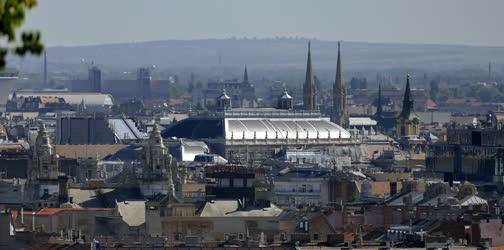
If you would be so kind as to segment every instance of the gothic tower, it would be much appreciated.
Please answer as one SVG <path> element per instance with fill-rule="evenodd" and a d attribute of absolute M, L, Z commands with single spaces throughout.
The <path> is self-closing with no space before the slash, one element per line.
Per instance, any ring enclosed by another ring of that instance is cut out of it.
<path fill-rule="evenodd" d="M 411 95 L 410 82 L 410 76 L 408 73 L 406 84 L 405 91 L 403 99 L 402 108 L 400 115 L 403 119 L 407 119 L 409 118 L 412 111 L 413 111 L 413 107 L 414 103 L 413 99 Z"/>
<path fill-rule="evenodd" d="M 340 46 L 340 42 L 338 42 L 338 51 L 337 60 L 336 75 L 335 82 L 333 86 L 333 112 L 332 119 L 333 117 L 333 122 L 343 127 L 343 128 L 347 128 L 349 123 L 349 118 L 347 109 L 346 104 L 347 103 L 346 99 L 347 95 L 346 86 L 343 76 L 343 72 L 341 58 Z"/>
<path fill-rule="evenodd" d="M 243 80 L 243 83 L 248 83 L 249 81 L 247 69 L 247 66 L 245 65 Z"/>
<path fill-rule="evenodd" d="M 316 84 L 314 79 L 312 66 L 310 42 L 308 42 L 308 54 L 307 58 L 306 77 L 305 82 L 303 88 L 303 93 L 304 109 L 308 111 L 314 111 L 318 110 L 317 101 L 317 93 Z"/>
<path fill-rule="evenodd" d="M 396 119 L 396 135 L 398 138 L 410 136 L 415 136 L 419 134 L 419 125 L 420 121 L 413 109 L 414 103 L 411 93 L 410 84 L 410 76 L 408 73 L 407 77 L 406 86 L 403 101 L 402 111 Z"/>

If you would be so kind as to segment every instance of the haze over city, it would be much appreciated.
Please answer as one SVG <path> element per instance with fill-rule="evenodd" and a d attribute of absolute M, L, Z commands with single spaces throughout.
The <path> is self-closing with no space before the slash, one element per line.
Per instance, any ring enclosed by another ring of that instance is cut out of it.
<path fill-rule="evenodd" d="M 504 46 L 504 34 L 500 32 L 504 17 L 501 12 L 504 7 L 504 2 L 497 0 L 482 1 L 462 0 L 415 0 L 411 1 L 395 0 L 376 1 L 372 0 L 340 1 L 328 0 L 307 1 L 299 0 L 279 0 L 275 1 L 261 0 L 226 0 L 206 1 L 188 0 L 184 1 L 164 0 L 137 1 L 133 0 L 52 0 L 39 2 L 39 6 L 30 12 L 25 27 L 43 30 L 43 40 L 48 47 L 62 45 L 67 46 L 112 43 L 124 43 L 157 40 L 178 40 L 241 37 L 273 38 L 279 36 L 316 38 L 320 40 L 338 40 L 387 43 L 456 44 L 484 46 Z"/>
<path fill-rule="evenodd" d="M 0 0 L 0 195 L 0 249 L 164 249 L 168 250 L 221 249 L 307 250 L 398 249 L 504 249 L 504 64 L 503 1 L 433 0 L 305 0 L 142 0 Z"/>

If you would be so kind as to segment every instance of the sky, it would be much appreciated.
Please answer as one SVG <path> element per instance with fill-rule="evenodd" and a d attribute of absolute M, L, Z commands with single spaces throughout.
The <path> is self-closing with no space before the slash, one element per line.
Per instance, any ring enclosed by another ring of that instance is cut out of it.
<path fill-rule="evenodd" d="M 323 40 L 334 40 L 391 43 L 454 44 L 486 46 L 504 46 L 504 32 L 502 32 L 504 1 L 500 0 L 39 0 L 38 6 L 29 12 L 23 30 L 40 29 L 45 46 L 68 46 L 164 40 L 220 39 L 234 37 L 243 37 L 272 38 L 278 36 L 298 36 Z"/>

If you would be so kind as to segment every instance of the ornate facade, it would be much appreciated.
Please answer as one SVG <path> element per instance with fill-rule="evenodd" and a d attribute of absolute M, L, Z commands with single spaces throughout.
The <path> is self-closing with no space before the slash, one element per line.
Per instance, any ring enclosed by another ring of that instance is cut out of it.
<path fill-rule="evenodd" d="M 28 171 L 28 198 L 35 208 L 58 206 L 59 203 L 66 201 L 65 197 L 67 197 L 66 184 L 67 186 L 67 177 L 60 174 L 59 169 L 57 156 L 51 143 L 50 138 L 47 132 L 45 125 L 41 123 L 37 138 L 33 148 Z"/>
<path fill-rule="evenodd" d="M 172 197 L 176 197 L 175 192 L 175 187 L 173 179 L 175 170 L 174 169 L 173 159 L 164 144 L 159 130 L 157 126 L 155 126 L 143 148 L 142 157 L 142 171 L 140 188 L 143 195 L 146 196 L 152 196 L 158 194 L 168 195 Z"/>

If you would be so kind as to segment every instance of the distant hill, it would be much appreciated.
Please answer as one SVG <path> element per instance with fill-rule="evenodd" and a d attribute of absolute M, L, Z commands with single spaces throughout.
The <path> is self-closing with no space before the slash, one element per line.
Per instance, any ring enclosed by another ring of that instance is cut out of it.
<path fill-rule="evenodd" d="M 242 67 L 246 64 L 257 69 L 263 70 L 268 69 L 300 69 L 305 68 L 307 40 L 296 39 L 244 40 L 225 39 L 227 40 L 174 40 L 115 44 L 69 47 L 52 47 L 48 49 L 48 57 L 53 64 L 80 64 L 84 58 L 88 61 L 93 61 L 100 65 L 105 65 L 125 67 L 136 67 L 142 65 L 155 65 L 161 68 L 182 68 L 186 67 L 203 68 L 210 68 L 219 65 L 219 59 L 222 66 L 229 67 Z M 453 45 L 391 44 L 356 42 L 342 42 L 342 50 L 345 68 L 353 70 L 411 68 L 430 70 L 442 70 L 472 68 L 477 67 L 485 70 L 490 60 L 495 65 L 503 65 L 504 47 L 484 47 Z M 337 41 L 319 41 L 312 41 L 313 64 L 317 70 L 334 70 L 335 66 L 337 47 Z M 36 63 L 40 65 L 40 59 L 35 59 Z M 24 61 L 30 64 L 30 59 Z"/>

